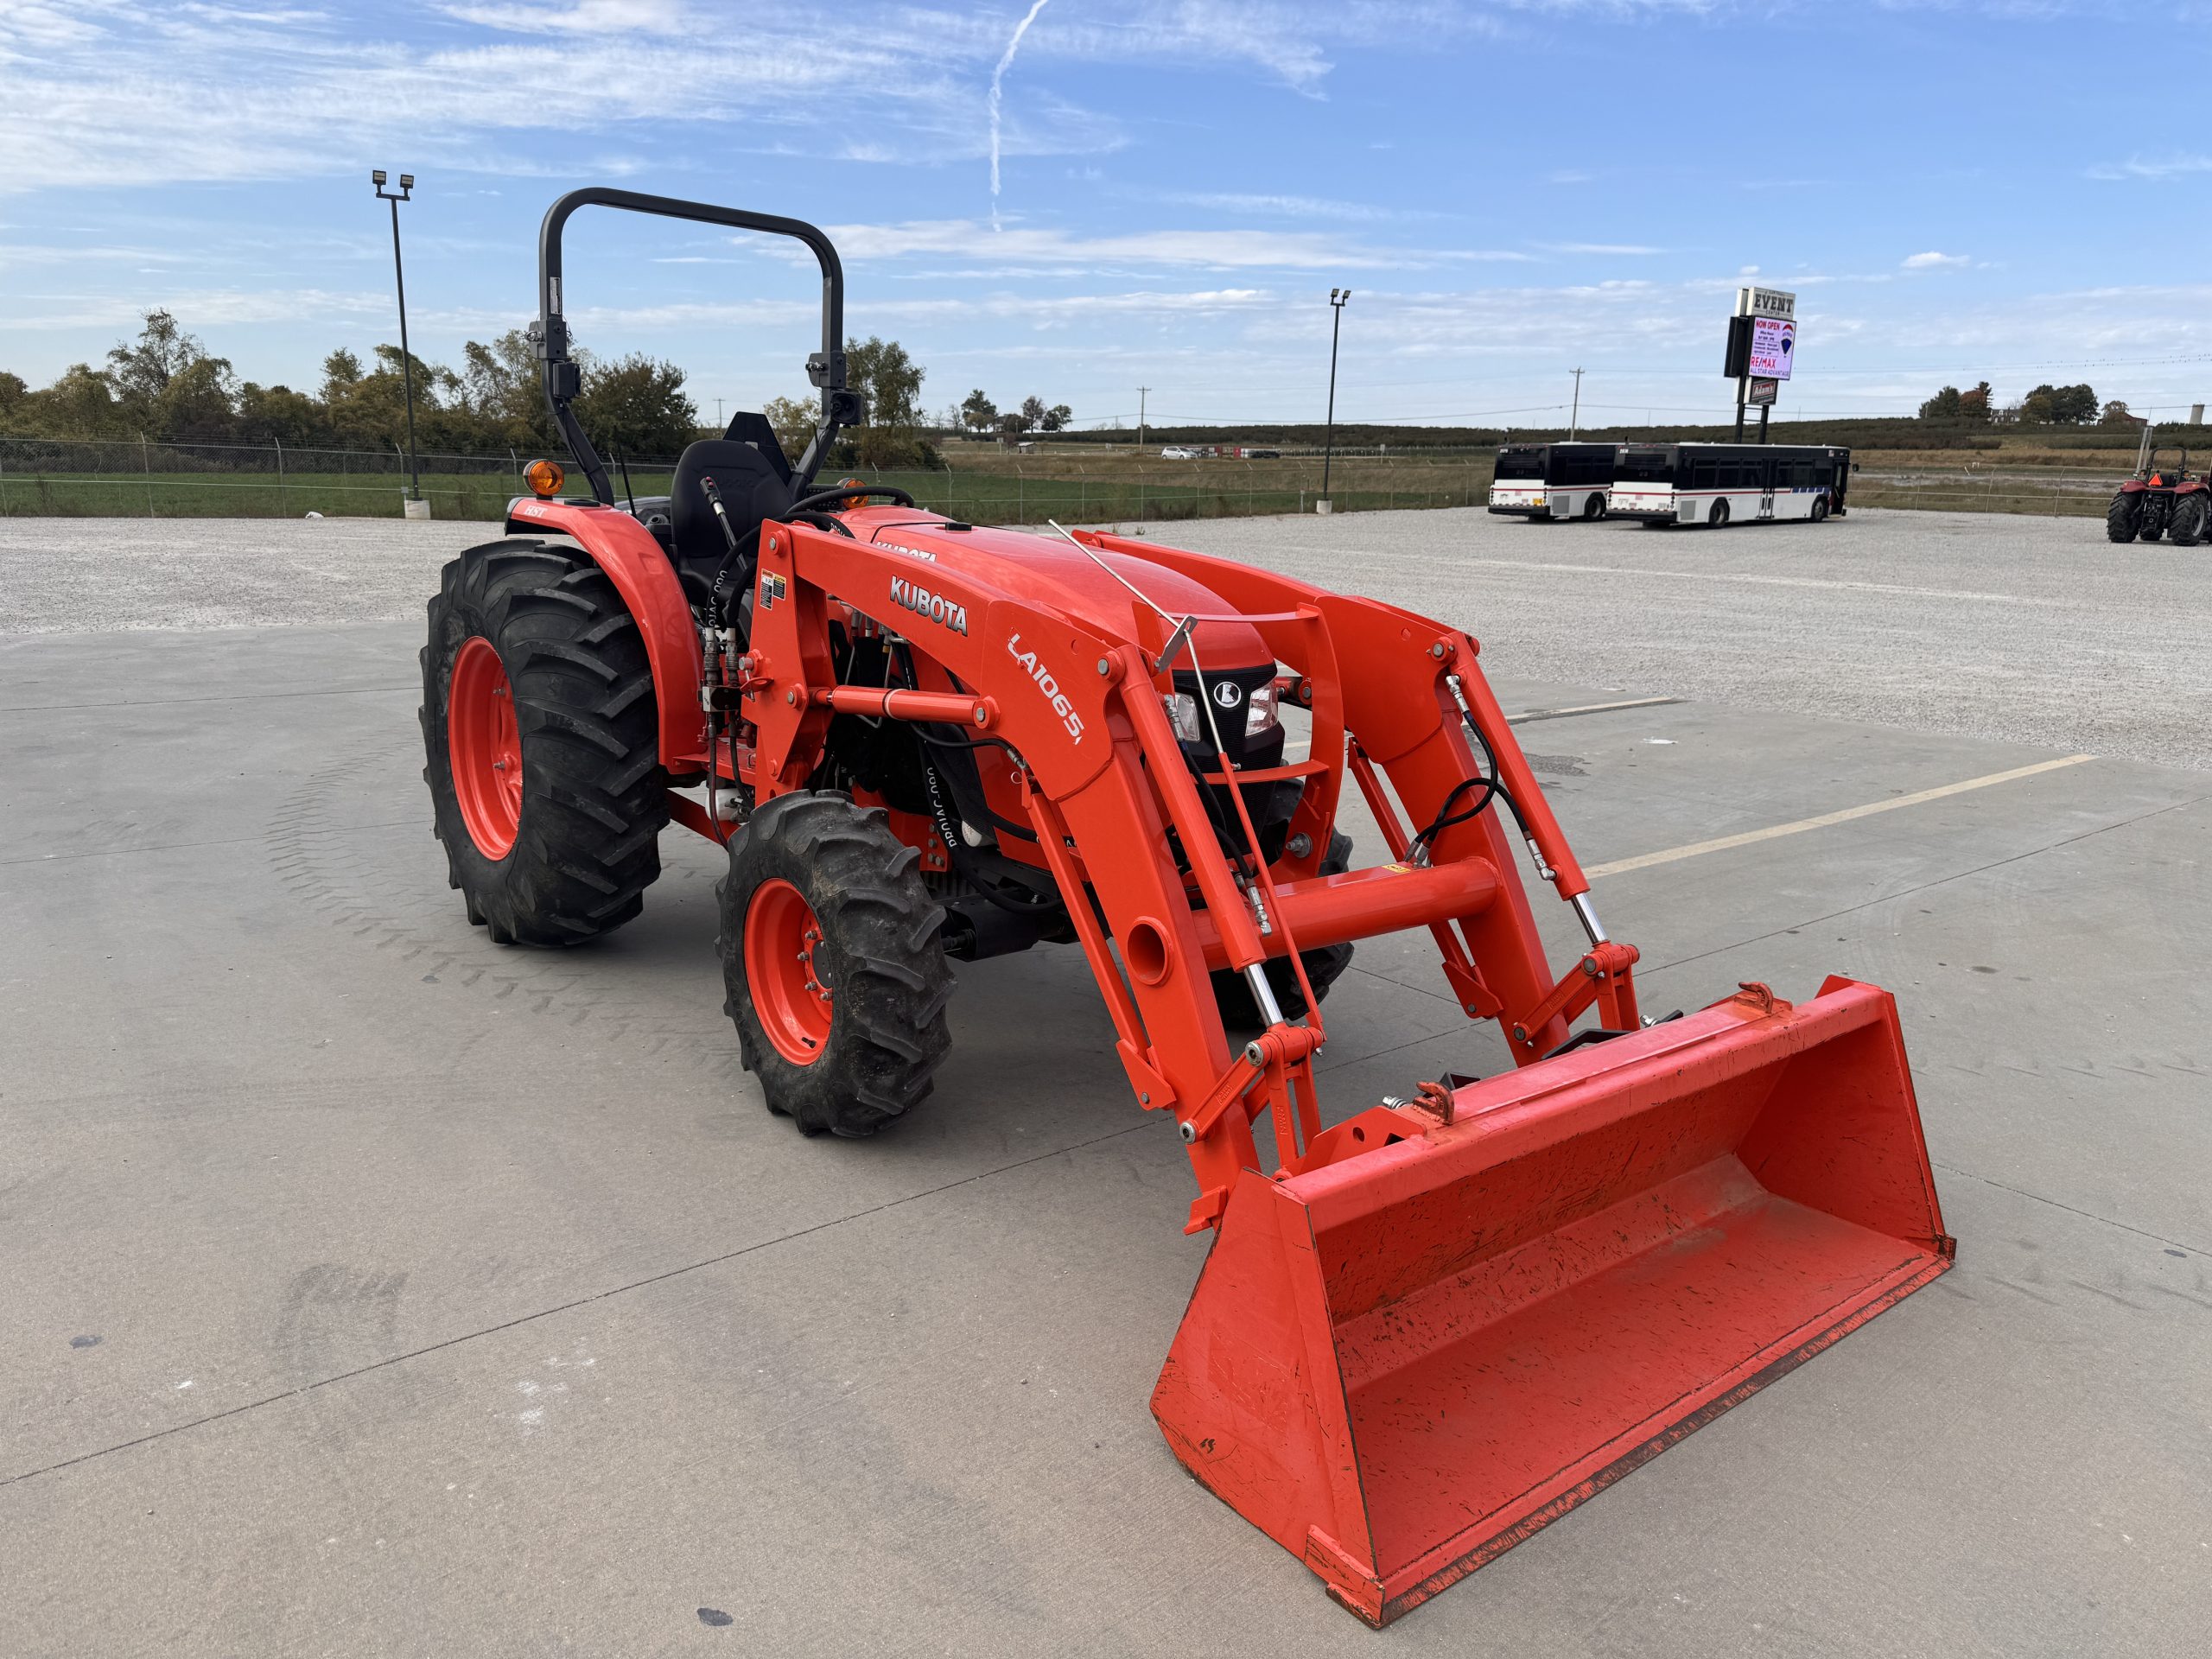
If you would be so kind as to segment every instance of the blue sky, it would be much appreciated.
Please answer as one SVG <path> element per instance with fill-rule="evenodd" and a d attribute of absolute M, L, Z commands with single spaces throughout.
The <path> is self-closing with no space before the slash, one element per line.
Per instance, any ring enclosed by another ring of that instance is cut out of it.
<path fill-rule="evenodd" d="M 1718 416 L 1729 404 L 1717 364 L 1734 288 L 1745 279 L 1798 290 L 1802 347 L 1784 416 L 1908 410 L 1939 383 L 1989 378 L 2004 397 L 2051 378 L 2159 410 L 2212 395 L 2201 192 L 2212 180 L 2212 130 L 2178 82 L 2155 71 L 2158 36 L 2200 53 L 2206 10 L 2153 26 L 2126 4 L 1695 0 L 1071 0 L 942 6 L 616 0 L 298 6 L 0 0 L 0 364 L 37 384 L 105 350 L 147 306 L 167 305 L 248 378 L 313 386 L 325 351 L 394 339 L 388 226 L 367 169 L 412 170 L 421 182 L 404 216 L 414 346 L 436 361 L 531 315 L 536 222 L 560 189 L 597 181 L 803 216 L 831 227 L 848 260 L 849 331 L 899 338 L 926 368 L 932 409 L 982 385 L 1003 404 L 1033 391 L 1089 423 L 1134 419 L 1143 385 L 1154 419 L 1318 418 L 1326 389 L 1329 288 L 1350 285 L 1338 413 L 1351 420 L 1546 422 L 1582 365 L 1584 408 L 1601 421 Z M 801 391 L 814 297 L 810 269 L 781 251 L 690 227 L 586 214 L 570 227 L 569 313 L 588 346 L 676 359 L 707 411 Z"/>

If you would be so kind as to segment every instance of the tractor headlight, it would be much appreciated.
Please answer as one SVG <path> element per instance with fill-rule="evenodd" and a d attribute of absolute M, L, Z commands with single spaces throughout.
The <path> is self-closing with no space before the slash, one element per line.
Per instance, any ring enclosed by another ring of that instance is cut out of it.
<path fill-rule="evenodd" d="M 1179 742 L 1211 749 L 1213 740 L 1196 697 L 1189 692 L 1163 694 L 1163 704 Z M 1246 741 L 1262 734 L 1280 725 L 1279 688 L 1272 682 L 1252 690 L 1248 696 L 1242 735 Z M 1224 730 L 1223 738 L 1235 745 L 1236 734 L 1232 730 Z"/>
<path fill-rule="evenodd" d="M 1196 746 L 1205 741 L 1201 713 L 1195 697 L 1188 693 L 1163 694 L 1163 704 L 1179 742 Z"/>

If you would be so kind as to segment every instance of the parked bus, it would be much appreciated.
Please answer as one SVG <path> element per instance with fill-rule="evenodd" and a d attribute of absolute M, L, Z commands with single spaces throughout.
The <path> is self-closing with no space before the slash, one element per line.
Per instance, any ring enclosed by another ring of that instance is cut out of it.
<path fill-rule="evenodd" d="M 1611 512 L 1642 520 L 1649 526 L 1681 524 L 1719 526 L 1738 522 L 1792 519 L 1816 521 L 1844 512 L 1852 463 L 1847 448 L 1688 442 L 1677 444 L 1631 444 L 1620 446 L 1609 501 Z"/>
<path fill-rule="evenodd" d="M 1502 446 L 1498 451 L 1488 510 L 1495 514 L 1523 516 L 1535 520 L 1603 518 L 1607 511 L 1608 489 L 1613 480 L 1616 447 L 1609 443 L 1568 442 Z"/>

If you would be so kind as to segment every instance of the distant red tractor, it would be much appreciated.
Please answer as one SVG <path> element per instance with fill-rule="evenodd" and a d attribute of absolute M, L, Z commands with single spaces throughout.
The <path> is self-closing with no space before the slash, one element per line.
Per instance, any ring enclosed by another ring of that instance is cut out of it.
<path fill-rule="evenodd" d="M 2205 541 L 2212 527 L 2212 491 L 2203 473 L 2191 474 L 2187 467 L 2187 450 L 2182 449 L 2177 463 L 2161 464 L 2146 429 L 2136 473 L 2122 483 L 2108 506 L 2106 517 L 2108 539 L 2120 544 L 2137 540 L 2153 541 L 2168 533 L 2176 546 L 2196 546 Z"/>

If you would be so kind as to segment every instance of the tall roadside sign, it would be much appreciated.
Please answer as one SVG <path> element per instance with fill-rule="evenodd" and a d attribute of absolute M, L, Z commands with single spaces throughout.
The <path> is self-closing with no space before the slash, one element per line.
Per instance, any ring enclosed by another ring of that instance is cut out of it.
<path fill-rule="evenodd" d="M 1755 404 L 1760 410 L 1759 442 L 1766 442 L 1769 416 L 1782 382 L 1790 379 L 1796 348 L 1796 295 L 1791 292 L 1751 287 L 1738 289 L 1735 313 L 1731 316 L 1724 375 L 1738 382 L 1735 439 L 1742 441 L 1745 406 Z"/>

